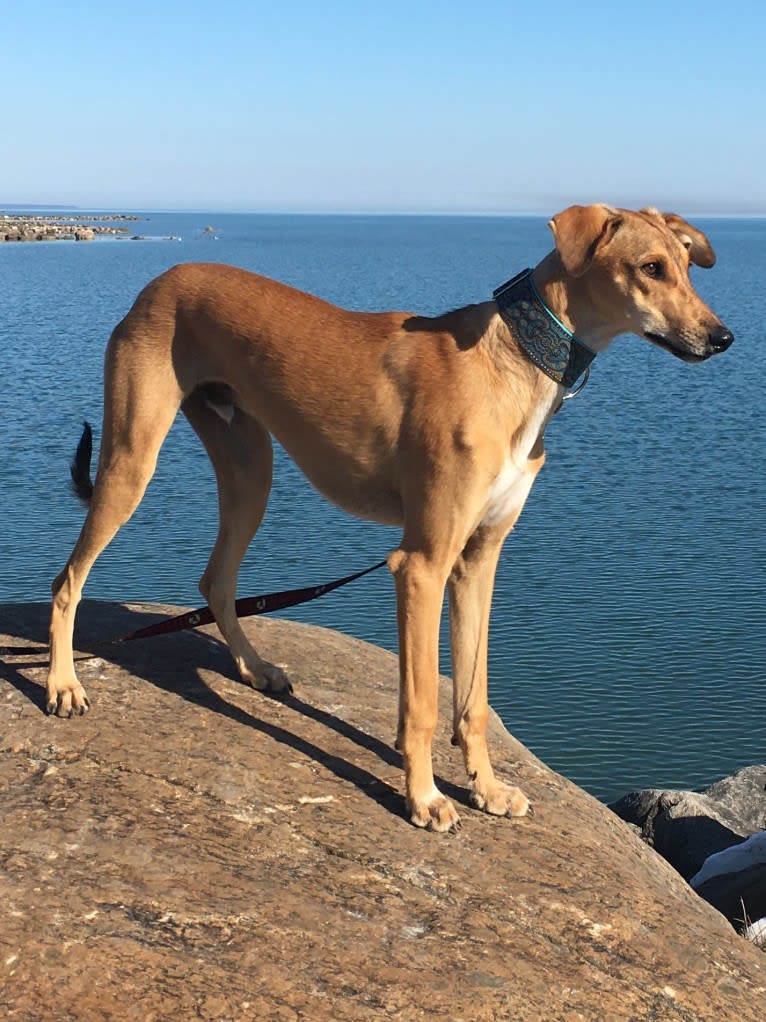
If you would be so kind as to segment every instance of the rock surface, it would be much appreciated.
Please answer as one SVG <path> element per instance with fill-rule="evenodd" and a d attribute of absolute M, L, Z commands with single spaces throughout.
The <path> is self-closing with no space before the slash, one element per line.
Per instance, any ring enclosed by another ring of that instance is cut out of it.
<path fill-rule="evenodd" d="M 442 788 L 460 804 L 464 828 L 452 837 L 414 829 L 402 816 L 400 757 L 393 750 L 397 669 L 394 656 L 332 632 L 278 621 L 252 619 L 244 624 L 268 658 L 288 668 L 296 695 L 277 702 L 238 683 L 214 628 L 113 647 L 79 665 L 93 708 L 83 719 L 59 720 L 42 714 L 47 605 L 0 606 L 1 833 L 0 1005 L 8 1019 L 35 1022 L 235 1020 L 416 1020 L 547 1022 L 728 1022 L 761 1022 L 766 995 L 766 957 L 735 935 L 722 916 L 695 895 L 673 869 L 606 808 L 542 764 L 492 719 L 491 736 L 498 772 L 518 780 L 535 802 L 536 816 L 519 821 L 490 818 L 468 808 L 460 759 L 448 741 L 449 686 L 442 690 L 442 720 L 435 744 L 435 766 Z M 80 611 L 79 649 L 94 652 L 95 639 L 124 634 L 156 618 L 160 608 L 88 603 Z"/>
<path fill-rule="evenodd" d="M 743 832 L 750 834 L 766 828 L 766 765 L 760 764 L 743 768 L 735 773 L 716 782 L 705 790 L 704 794 L 719 806 L 733 814 L 740 822 Z"/>
<path fill-rule="evenodd" d="M 689 879 L 698 872 L 708 857 L 743 841 L 766 826 L 766 765 L 756 765 L 744 768 L 733 775 L 717 782 L 702 792 L 646 789 L 629 793 L 611 804 L 609 808 L 628 823 L 637 827 L 643 839 L 665 858 L 684 878 Z"/>

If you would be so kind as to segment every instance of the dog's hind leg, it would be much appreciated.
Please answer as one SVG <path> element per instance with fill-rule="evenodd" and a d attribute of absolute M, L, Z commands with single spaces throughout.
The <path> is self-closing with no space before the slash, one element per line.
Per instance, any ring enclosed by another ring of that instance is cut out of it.
<path fill-rule="evenodd" d="M 73 636 L 76 611 L 88 573 L 99 555 L 137 507 L 154 472 L 158 452 L 179 407 L 181 395 L 169 364 L 165 372 L 155 364 L 149 373 L 129 351 L 126 360 L 132 362 L 121 377 L 129 382 L 120 388 L 108 386 L 113 364 L 125 357 L 117 341 L 107 358 L 107 382 L 103 431 L 97 476 L 89 500 L 89 510 L 78 539 L 66 566 L 53 582 L 50 628 L 50 666 L 46 688 L 46 710 L 63 717 L 84 713 L 89 705 L 86 693 L 76 676 L 73 658 Z M 85 483 L 77 488 L 87 498 L 89 486 Z M 88 474 L 87 466 L 83 466 L 84 475 Z"/>
<path fill-rule="evenodd" d="M 258 690 L 284 691 L 291 687 L 283 671 L 261 659 L 244 634 L 235 612 L 237 578 L 242 559 L 263 518 L 271 485 L 273 456 L 270 434 L 256 419 L 235 406 L 228 389 L 217 386 L 196 390 L 182 405 L 182 409 L 207 450 L 217 478 L 219 507 L 219 531 L 206 569 L 200 581 L 200 590 L 208 603 L 242 678 Z"/>

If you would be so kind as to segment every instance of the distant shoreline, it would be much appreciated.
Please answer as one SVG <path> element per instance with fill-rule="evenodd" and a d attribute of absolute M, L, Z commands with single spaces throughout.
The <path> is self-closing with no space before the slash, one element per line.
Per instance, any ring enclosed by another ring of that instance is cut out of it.
<path fill-rule="evenodd" d="M 7 204 L 0 203 L 0 234 L 4 223 L 10 219 L 35 221 L 59 218 L 83 224 L 96 221 L 133 220 L 147 220 L 156 215 L 169 216 L 197 215 L 212 218 L 222 216 L 295 217 L 347 218 L 364 217 L 402 219 L 428 218 L 443 219 L 524 219 L 549 220 L 552 210 L 458 210 L 443 209 L 429 210 L 362 208 L 357 209 L 291 208 L 238 208 L 198 207 L 169 208 L 164 206 L 133 208 L 129 212 L 113 214 L 103 207 L 87 207 L 95 212 L 83 212 L 83 207 Z M 766 219 L 766 211 L 701 211 L 692 207 L 683 209 L 683 215 L 690 220 L 714 221 L 718 220 L 761 221 Z"/>
<path fill-rule="evenodd" d="M 100 236 L 121 237 L 129 234 L 131 229 L 124 223 L 144 220 L 142 216 L 135 214 L 116 213 L 89 215 L 62 212 L 45 214 L 29 211 L 19 212 L 0 209 L 0 242 L 52 241 L 63 240 L 88 241 Z"/>

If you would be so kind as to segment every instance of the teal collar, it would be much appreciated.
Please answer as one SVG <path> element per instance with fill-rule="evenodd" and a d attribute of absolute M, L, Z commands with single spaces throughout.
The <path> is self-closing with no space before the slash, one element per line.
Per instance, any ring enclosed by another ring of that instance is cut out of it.
<path fill-rule="evenodd" d="M 571 387 L 588 368 L 596 353 L 564 326 L 544 303 L 532 281 L 532 268 L 527 268 L 492 292 L 500 314 L 511 330 L 514 338 L 530 360 L 542 371 L 557 383 L 567 388 Z"/>

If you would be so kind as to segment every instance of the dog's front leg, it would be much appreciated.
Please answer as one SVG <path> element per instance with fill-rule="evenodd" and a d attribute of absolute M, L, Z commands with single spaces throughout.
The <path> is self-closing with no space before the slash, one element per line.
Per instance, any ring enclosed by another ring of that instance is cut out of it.
<path fill-rule="evenodd" d="M 441 794 L 434 782 L 431 749 L 438 713 L 438 638 L 440 614 L 448 569 L 421 552 L 410 552 L 400 549 L 390 555 L 388 561 L 396 586 L 400 674 L 399 718 L 397 745 L 404 757 L 406 801 L 411 820 L 416 826 L 440 832 L 455 830 L 459 824 L 459 817 L 451 801 Z"/>
<path fill-rule="evenodd" d="M 486 738 L 488 715 L 488 631 L 495 572 L 503 542 L 517 516 L 510 521 L 491 527 L 480 527 L 471 538 L 455 564 L 448 582 L 454 694 L 454 740 L 462 749 L 465 765 L 471 784 L 471 802 L 490 814 L 502 816 L 523 816 L 530 812 L 529 801 L 520 789 L 506 784 L 496 778 L 490 761 Z"/>

